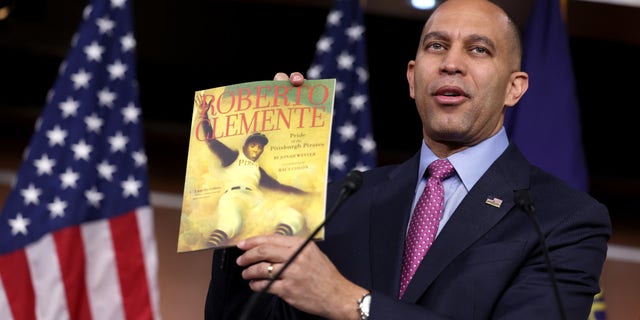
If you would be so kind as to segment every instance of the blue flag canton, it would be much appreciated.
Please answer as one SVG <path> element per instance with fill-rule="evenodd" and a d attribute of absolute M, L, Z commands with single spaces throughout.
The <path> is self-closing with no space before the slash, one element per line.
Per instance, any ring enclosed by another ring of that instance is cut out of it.
<path fill-rule="evenodd" d="M 4 205 L 0 219 L 0 254 L 24 247 L 50 232 L 89 221 L 113 217 L 149 204 L 147 171 L 136 79 L 135 60 L 135 39 L 133 33 L 130 3 L 126 0 L 94 1 L 84 9 L 80 31 L 72 38 L 72 48 L 60 68 L 58 77 L 50 93 L 18 173 L 16 182 Z"/>
<path fill-rule="evenodd" d="M 325 31 L 317 43 L 315 59 L 307 73 L 309 79 L 336 78 L 336 98 L 334 106 L 329 163 L 329 180 L 336 180 L 343 177 L 352 169 L 363 171 L 373 168 L 376 164 L 376 144 L 373 137 L 368 86 L 368 70 L 366 57 L 365 30 L 363 22 L 363 14 L 357 0 L 337 0 L 335 8 L 328 14 Z"/>

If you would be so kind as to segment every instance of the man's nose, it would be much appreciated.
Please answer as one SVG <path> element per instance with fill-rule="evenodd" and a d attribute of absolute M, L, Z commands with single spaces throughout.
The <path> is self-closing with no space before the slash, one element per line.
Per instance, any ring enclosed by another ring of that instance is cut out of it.
<path fill-rule="evenodd" d="M 440 67 L 440 72 L 448 74 L 464 74 L 466 71 L 466 56 L 462 50 L 449 50 L 443 57 Z"/>

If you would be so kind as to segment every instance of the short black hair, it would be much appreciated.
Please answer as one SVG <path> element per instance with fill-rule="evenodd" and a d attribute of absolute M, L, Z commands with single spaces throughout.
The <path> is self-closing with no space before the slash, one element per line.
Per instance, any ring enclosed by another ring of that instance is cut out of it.
<path fill-rule="evenodd" d="M 269 142 L 268 138 L 263 134 L 258 132 L 256 132 L 247 137 L 247 138 L 244 145 L 246 146 L 250 143 L 252 142 L 256 142 L 264 146 Z"/>

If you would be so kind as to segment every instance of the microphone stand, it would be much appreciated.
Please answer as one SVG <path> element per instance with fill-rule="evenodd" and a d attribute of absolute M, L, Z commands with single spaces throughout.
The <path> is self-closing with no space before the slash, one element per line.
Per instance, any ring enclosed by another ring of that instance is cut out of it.
<path fill-rule="evenodd" d="M 540 243 L 542 247 L 547 268 L 551 281 L 556 301 L 560 315 L 560 319 L 565 320 L 567 319 L 554 272 L 550 259 L 548 245 L 547 247 L 542 229 L 534 213 L 535 209 L 534 205 L 527 190 L 516 190 L 514 196 L 516 205 L 524 211 L 530 218 L 538 234 Z"/>
<path fill-rule="evenodd" d="M 270 279 L 265 287 L 252 295 L 246 307 L 238 320 L 247 320 L 259 298 L 268 291 L 268 290 L 273 284 L 283 273 L 308 244 L 310 243 L 317 234 L 330 220 L 335 212 L 344 202 L 349 196 L 359 189 L 362 182 L 361 172 L 354 170 L 349 173 L 345 179 L 345 184 L 341 190 L 339 197 L 332 207 L 328 212 L 326 219 L 308 236 L 304 242 L 283 265 L 281 269 Z"/>

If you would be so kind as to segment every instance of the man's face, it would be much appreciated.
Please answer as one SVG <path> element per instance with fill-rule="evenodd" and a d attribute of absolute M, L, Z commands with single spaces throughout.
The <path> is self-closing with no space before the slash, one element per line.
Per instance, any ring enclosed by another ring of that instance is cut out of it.
<path fill-rule="evenodd" d="M 528 78 L 524 72 L 516 72 L 519 67 L 517 54 L 513 50 L 513 45 L 508 41 L 516 41 L 509 32 L 508 17 L 494 5 L 484 1 L 450 0 L 440 6 L 427 22 L 424 27 L 415 60 L 408 63 L 407 74 L 411 97 L 415 99 L 422 122 L 424 139 L 432 149 L 442 146 L 451 151 L 463 149 L 473 145 L 497 133 L 503 124 L 505 106 L 513 106 L 524 92 L 519 85 Z"/>
<path fill-rule="evenodd" d="M 253 161 L 258 161 L 256 160 L 260 157 L 264 150 L 264 146 L 261 144 L 257 142 L 249 142 L 244 148 L 244 152 L 246 157 Z"/>

